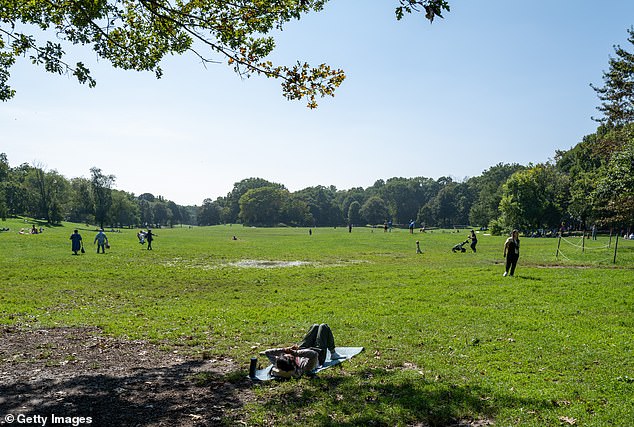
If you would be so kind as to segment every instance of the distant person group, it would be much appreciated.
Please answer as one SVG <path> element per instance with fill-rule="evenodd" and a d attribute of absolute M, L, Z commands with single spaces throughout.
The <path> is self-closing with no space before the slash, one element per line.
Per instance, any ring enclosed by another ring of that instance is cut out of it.
<path fill-rule="evenodd" d="M 110 246 L 108 238 L 103 229 L 99 229 L 93 241 L 97 246 L 96 252 L 99 253 L 105 254 L 106 249 L 110 249 Z M 83 238 L 76 228 L 70 237 L 71 243 L 71 250 L 74 256 L 80 253 L 86 253 L 83 244 Z M 144 245 L 147 241 L 147 249 L 152 251 L 152 243 L 156 234 L 153 233 L 151 229 L 146 230 L 148 231 L 140 230 L 137 235 L 140 244 Z"/>
<path fill-rule="evenodd" d="M 27 229 L 21 228 L 18 234 L 28 234 L 35 235 L 43 233 L 43 229 L 41 226 L 38 230 L 34 224 L 31 229 L 29 231 L 25 230 Z M 9 229 L 7 227 L 6 229 L 2 229 L 2 231 L 9 231 Z"/>

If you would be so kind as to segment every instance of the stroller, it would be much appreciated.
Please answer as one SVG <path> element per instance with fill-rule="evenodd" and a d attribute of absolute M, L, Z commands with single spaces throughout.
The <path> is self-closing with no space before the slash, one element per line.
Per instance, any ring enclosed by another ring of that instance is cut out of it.
<path fill-rule="evenodd" d="M 465 253 L 466 251 L 466 250 L 463 246 L 469 242 L 469 240 L 465 240 L 464 242 L 457 244 L 451 249 L 453 253 L 460 252 Z"/>

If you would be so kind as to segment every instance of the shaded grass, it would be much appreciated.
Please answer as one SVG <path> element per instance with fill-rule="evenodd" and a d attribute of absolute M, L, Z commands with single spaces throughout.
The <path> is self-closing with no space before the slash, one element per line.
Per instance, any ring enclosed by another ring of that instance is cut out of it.
<path fill-rule="evenodd" d="M 259 229 L 230 226 L 158 230 L 153 252 L 137 243 L 134 229 L 108 234 L 113 248 L 105 255 L 94 254 L 94 230 L 80 229 L 88 253 L 71 257 L 69 236 L 74 225 L 70 224 L 34 236 L 0 233 L 0 323 L 25 326 L 98 326 L 111 335 L 153 340 L 168 345 L 243 360 L 246 373 L 249 357 L 266 348 L 296 342 L 312 322 L 329 322 L 340 345 L 363 345 L 367 350 L 352 361 L 322 373 L 318 378 L 255 385 L 259 401 L 243 409 L 249 425 L 449 425 L 460 420 L 495 420 L 497 425 L 562 425 L 561 416 L 576 420 L 579 425 L 627 425 L 634 417 L 633 355 L 634 307 L 633 278 L 634 244 L 620 241 L 617 266 L 605 261 L 610 251 L 576 252 L 569 260 L 555 259 L 556 239 L 524 239 L 516 278 L 503 278 L 502 238 L 481 235 L 477 253 L 452 254 L 450 248 L 465 238 L 466 233 L 439 232 L 410 235 L 402 229 L 387 234 L 378 229 L 316 229 L 311 237 L 306 229 Z M 279 261 L 306 261 L 306 265 L 284 268 L 241 268 L 230 264 L 242 260 Z M 424 254 L 415 255 L 415 241 L 420 239 Z M 13 231 L 21 223 L 8 221 Z"/>

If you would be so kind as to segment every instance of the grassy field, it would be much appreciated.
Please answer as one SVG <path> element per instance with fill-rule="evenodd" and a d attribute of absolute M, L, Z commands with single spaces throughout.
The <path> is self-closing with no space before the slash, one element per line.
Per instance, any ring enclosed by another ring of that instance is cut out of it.
<path fill-rule="evenodd" d="M 0 324 L 29 328 L 59 326 L 99 326 L 109 335 L 159 342 L 167 348 L 178 347 L 194 355 L 204 352 L 244 361 L 243 378 L 248 368 L 249 358 L 265 348 L 296 343 L 311 323 L 328 322 L 340 346 L 364 346 L 367 350 L 348 363 L 321 373 L 318 378 L 253 385 L 259 401 L 243 409 L 249 425 L 420 425 L 450 425 L 462 420 L 506 426 L 630 426 L 634 421 L 634 242 L 620 239 L 617 263 L 612 265 L 614 240 L 607 249 L 608 237 L 586 242 L 584 253 L 573 238 L 561 245 L 566 258 L 556 259 L 557 239 L 524 239 L 516 277 L 503 277 L 502 238 L 479 234 L 478 253 L 451 253 L 451 247 L 465 239 L 467 232 L 438 231 L 410 235 L 407 230 L 335 229 L 272 229 L 231 226 L 159 229 L 151 252 L 137 242 L 135 229 L 107 233 L 112 247 L 105 255 L 95 253 L 94 228 L 78 226 L 86 247 L 85 255 L 71 256 L 69 237 L 75 224 L 46 228 L 40 235 L 19 235 L 20 227 L 30 228 L 30 221 L 9 220 L 0 224 L 12 230 L 0 234 Z M 416 254 L 415 240 L 420 240 L 423 254 Z"/>

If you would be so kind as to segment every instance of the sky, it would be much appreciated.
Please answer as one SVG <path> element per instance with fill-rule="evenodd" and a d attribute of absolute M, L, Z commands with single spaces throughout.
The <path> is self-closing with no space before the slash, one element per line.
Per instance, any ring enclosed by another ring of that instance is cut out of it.
<path fill-rule="evenodd" d="M 602 85 L 602 76 L 617 44 L 628 49 L 627 29 L 634 25 L 634 2 L 630 0 L 450 0 L 451 11 L 430 24 L 422 15 L 410 15 L 400 22 L 395 19 L 396 0 L 330 0 L 324 10 L 287 24 L 282 32 L 275 33 L 276 49 L 270 57 L 276 63 L 292 65 L 298 60 L 345 69 L 347 77 L 333 98 L 320 98 L 317 110 L 308 109 L 304 101 L 287 101 L 282 95 L 279 81 L 256 76 L 242 80 L 225 63 L 202 65 L 193 54 L 165 58 L 163 79 L 156 79 L 153 73 L 116 70 L 89 50 L 66 47 L 68 54 L 90 67 L 98 86 L 91 89 L 67 76 L 51 75 L 22 58 L 12 69 L 9 84 L 17 91 L 15 98 L 0 104 L 0 153 L 6 153 L 10 165 L 36 164 L 70 177 L 89 177 L 92 166 L 116 177 L 115 188 L 136 194 L 151 193 L 183 205 L 201 205 L 205 199 L 226 196 L 237 182 L 254 176 L 282 184 L 292 192 L 316 185 L 333 186 L 340 190 L 373 185 L 377 179 L 450 176 L 459 181 L 478 175 L 497 163 L 535 164 L 553 159 L 557 150 L 568 150 L 596 130 L 599 100 L 589 84 Z"/>

